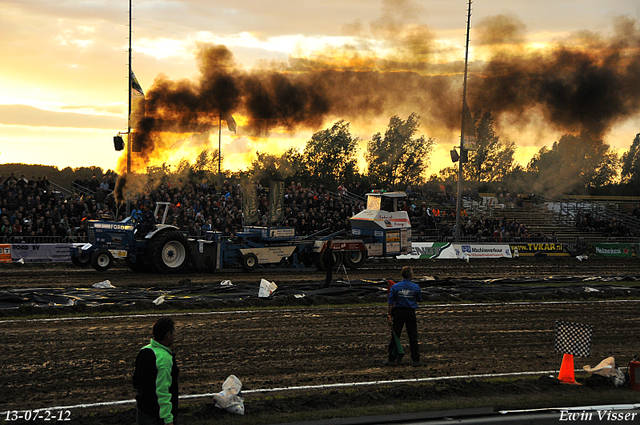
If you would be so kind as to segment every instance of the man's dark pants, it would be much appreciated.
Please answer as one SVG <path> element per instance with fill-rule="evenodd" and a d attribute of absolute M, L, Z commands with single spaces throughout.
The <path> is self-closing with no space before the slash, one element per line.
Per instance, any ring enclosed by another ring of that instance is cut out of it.
<path fill-rule="evenodd" d="M 398 307 L 394 307 L 392 311 L 393 323 L 393 331 L 399 338 L 405 323 L 410 343 L 411 356 L 412 360 L 416 362 L 420 360 L 419 348 L 418 347 L 417 324 L 415 309 L 411 308 Z M 391 354 L 395 345 L 395 341 L 392 334 L 389 346 L 389 360 L 394 361 L 396 360 Z"/>

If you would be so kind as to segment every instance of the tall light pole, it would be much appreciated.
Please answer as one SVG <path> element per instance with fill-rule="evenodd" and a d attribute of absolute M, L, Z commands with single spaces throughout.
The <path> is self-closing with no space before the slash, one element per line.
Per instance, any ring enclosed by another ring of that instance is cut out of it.
<path fill-rule="evenodd" d="M 463 88 L 463 100 L 461 125 L 460 148 L 458 177 L 457 194 L 456 217 L 455 242 L 460 242 L 461 208 L 462 196 L 461 198 L 463 175 L 463 158 L 468 157 L 464 155 L 465 117 L 466 96 L 467 84 L 468 58 L 469 47 L 471 10 L 472 0 L 468 0 L 468 13 L 466 39 L 465 50 L 465 62 Z"/>

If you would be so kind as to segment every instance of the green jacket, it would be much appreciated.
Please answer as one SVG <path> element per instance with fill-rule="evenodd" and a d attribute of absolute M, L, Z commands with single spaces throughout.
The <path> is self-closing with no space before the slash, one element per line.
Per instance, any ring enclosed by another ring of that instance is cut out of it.
<path fill-rule="evenodd" d="M 152 339 L 149 344 L 140 350 L 136 359 L 136 366 L 133 376 L 133 387 L 139 391 L 136 397 L 138 408 L 150 416 L 161 419 L 166 423 L 174 422 L 174 417 L 177 413 L 178 403 L 178 380 L 179 370 L 172 351 L 167 347 Z"/>

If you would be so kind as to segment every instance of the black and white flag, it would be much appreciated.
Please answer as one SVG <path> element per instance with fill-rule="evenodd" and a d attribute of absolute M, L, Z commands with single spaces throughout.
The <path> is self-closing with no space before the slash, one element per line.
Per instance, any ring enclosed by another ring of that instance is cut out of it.
<path fill-rule="evenodd" d="M 593 327 L 588 325 L 562 321 L 555 321 L 555 342 L 554 351 L 581 357 L 588 357 L 590 354 L 590 347 Z"/>

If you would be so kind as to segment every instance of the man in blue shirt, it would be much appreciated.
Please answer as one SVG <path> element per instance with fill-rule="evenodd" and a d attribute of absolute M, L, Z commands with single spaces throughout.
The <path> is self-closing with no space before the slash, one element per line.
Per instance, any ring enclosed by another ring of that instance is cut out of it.
<path fill-rule="evenodd" d="M 405 323 L 410 343 L 412 366 L 417 367 L 422 365 L 419 352 L 417 330 L 417 324 L 415 310 L 418 306 L 417 302 L 422 302 L 422 295 L 420 287 L 411 281 L 413 277 L 413 269 L 407 266 L 402 269 L 401 275 L 403 280 L 391 286 L 389 293 L 388 302 L 387 320 L 392 326 L 394 334 L 399 338 Z M 389 358 L 385 361 L 385 365 L 396 365 L 396 360 L 394 352 L 395 342 L 393 334 L 389 346 Z"/>

